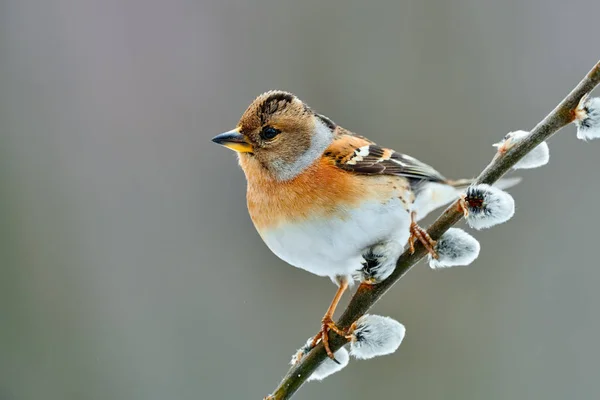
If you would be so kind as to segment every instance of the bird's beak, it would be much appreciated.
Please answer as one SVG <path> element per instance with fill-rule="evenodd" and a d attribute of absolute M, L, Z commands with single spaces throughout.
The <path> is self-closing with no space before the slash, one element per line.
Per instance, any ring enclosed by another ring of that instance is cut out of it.
<path fill-rule="evenodd" d="M 222 145 L 240 153 L 249 153 L 253 151 L 253 145 L 248 141 L 244 135 L 240 134 L 238 129 L 234 129 L 234 130 L 227 132 L 221 134 L 214 137 L 212 141 L 218 144 Z"/>

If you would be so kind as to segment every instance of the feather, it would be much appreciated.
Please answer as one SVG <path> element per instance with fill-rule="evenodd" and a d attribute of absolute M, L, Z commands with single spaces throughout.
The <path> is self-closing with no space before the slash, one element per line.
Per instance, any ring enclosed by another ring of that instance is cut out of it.
<path fill-rule="evenodd" d="M 363 138 L 349 134 L 345 132 L 337 135 L 333 142 L 325 152 L 325 157 L 330 157 L 337 166 L 342 169 L 360 174 L 375 175 L 391 175 L 400 176 L 413 179 L 437 182 L 446 182 L 446 178 L 432 167 L 410 156 L 374 144 Z"/>

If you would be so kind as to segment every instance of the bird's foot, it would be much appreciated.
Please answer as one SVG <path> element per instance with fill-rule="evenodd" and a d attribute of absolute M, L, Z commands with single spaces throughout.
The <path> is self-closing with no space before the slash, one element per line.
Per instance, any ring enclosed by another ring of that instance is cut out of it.
<path fill-rule="evenodd" d="M 313 338 L 312 347 L 316 346 L 321 340 L 327 353 L 327 354 L 331 359 L 337 363 L 338 361 L 335 359 L 334 354 L 331 350 L 329 344 L 329 331 L 331 330 L 341 336 L 345 337 L 346 333 L 336 325 L 334 321 L 330 317 L 326 317 L 323 318 L 320 332 Z"/>
<path fill-rule="evenodd" d="M 410 253 L 413 254 L 415 250 L 414 244 L 416 240 L 419 240 L 433 258 L 437 259 L 438 257 L 437 253 L 435 250 L 435 246 L 437 242 L 431 238 L 429 234 L 415 222 L 415 214 L 414 211 L 411 215 L 410 235 L 409 240 Z"/>

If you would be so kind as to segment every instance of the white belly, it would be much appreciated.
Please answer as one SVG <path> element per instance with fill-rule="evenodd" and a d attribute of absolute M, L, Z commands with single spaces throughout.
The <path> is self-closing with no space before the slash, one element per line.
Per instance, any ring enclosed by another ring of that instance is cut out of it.
<path fill-rule="evenodd" d="M 358 209 L 348 210 L 343 217 L 310 220 L 300 223 L 281 225 L 276 228 L 267 230 L 260 233 L 267 246 L 280 258 L 290 264 L 308 271 L 316 275 L 334 277 L 340 275 L 349 275 L 362 268 L 362 253 L 371 246 L 383 241 L 392 241 L 400 244 L 399 250 L 407 243 L 409 235 L 410 217 L 400 199 L 394 199 L 384 204 L 374 202 L 364 204 Z"/>

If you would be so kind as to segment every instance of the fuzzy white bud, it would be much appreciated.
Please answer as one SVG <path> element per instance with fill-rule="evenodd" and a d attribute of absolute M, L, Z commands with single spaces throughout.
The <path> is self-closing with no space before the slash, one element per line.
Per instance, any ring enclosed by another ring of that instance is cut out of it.
<path fill-rule="evenodd" d="M 540 167 L 548 163 L 550 157 L 548 144 L 546 142 L 542 142 L 527 154 L 513 166 L 513 169 L 531 169 Z M 528 131 L 517 131 L 508 133 L 501 142 L 494 144 L 500 153 L 504 153 L 529 135 Z"/>
<path fill-rule="evenodd" d="M 576 117 L 574 121 L 577 127 L 577 138 L 585 141 L 600 138 L 600 97 L 589 98 L 586 94 L 581 100 L 575 112 Z"/>
<path fill-rule="evenodd" d="M 339 371 L 348 365 L 349 361 L 349 354 L 347 350 L 342 347 L 334 353 L 337 363 L 333 360 L 327 357 L 307 379 L 307 382 L 317 380 L 319 381 Z M 290 364 L 295 365 L 312 349 L 311 345 L 314 338 L 309 338 L 303 347 L 300 348 L 294 355 L 291 360 Z"/>
<path fill-rule="evenodd" d="M 475 238 L 463 230 L 458 228 L 449 228 L 437 242 L 435 249 L 439 259 L 434 258 L 428 254 L 429 266 L 433 269 L 446 268 L 456 266 L 465 266 L 470 264 L 478 257 L 480 250 L 480 244 Z"/>
<path fill-rule="evenodd" d="M 482 184 L 469 187 L 464 197 L 464 203 L 468 209 L 468 216 L 466 216 L 467 224 L 471 227 L 478 230 L 488 228 L 507 221 L 514 215 L 515 207 L 514 200 L 511 195 L 495 187 L 486 184 Z"/>
<path fill-rule="evenodd" d="M 334 353 L 334 355 L 338 363 L 328 357 L 323 361 L 311 375 L 306 382 L 316 380 L 320 381 L 333 374 L 341 370 L 348 365 L 349 361 L 349 354 L 347 350 L 343 347 Z"/>
<path fill-rule="evenodd" d="M 309 338 L 303 346 L 297 350 L 295 354 L 293 355 L 291 360 L 290 363 L 292 366 L 297 364 L 303 357 L 311 351 L 313 338 Z"/>
<path fill-rule="evenodd" d="M 388 241 L 370 247 L 363 255 L 363 268 L 359 270 L 353 275 L 354 279 L 358 280 L 362 282 L 375 283 L 380 282 L 388 278 L 393 272 L 396 266 L 397 255 L 402 252 L 402 245 L 397 242 L 392 241 Z"/>
<path fill-rule="evenodd" d="M 375 315 L 366 314 L 357 320 L 353 325 L 353 329 L 351 333 L 351 347 L 350 354 L 358 359 L 369 359 L 378 356 L 390 354 L 396 351 L 400 345 L 405 335 L 405 327 L 397 321 L 391 318 Z"/>

